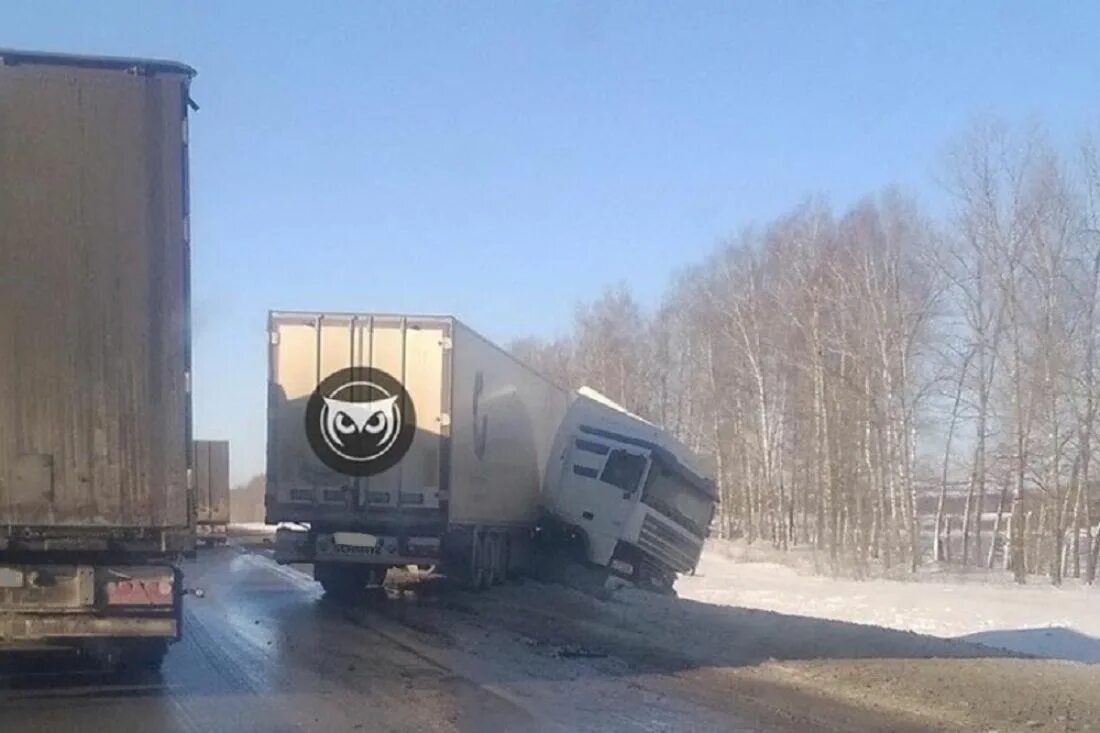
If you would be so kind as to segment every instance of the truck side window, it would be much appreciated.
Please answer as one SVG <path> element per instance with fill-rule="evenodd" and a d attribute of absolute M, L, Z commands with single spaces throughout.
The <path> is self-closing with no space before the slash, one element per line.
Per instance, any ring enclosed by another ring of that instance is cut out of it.
<path fill-rule="evenodd" d="M 600 478 L 601 481 L 617 487 L 626 492 L 632 492 L 637 489 L 645 469 L 647 461 L 646 456 L 629 452 L 619 449 L 611 451 Z"/>

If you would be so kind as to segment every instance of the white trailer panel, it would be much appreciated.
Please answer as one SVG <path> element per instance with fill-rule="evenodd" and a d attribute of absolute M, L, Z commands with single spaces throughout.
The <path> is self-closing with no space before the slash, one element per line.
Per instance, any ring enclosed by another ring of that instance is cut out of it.
<path fill-rule="evenodd" d="M 441 501 L 445 506 L 445 475 L 443 457 L 448 437 L 449 369 L 451 320 L 446 318 L 318 313 L 272 313 L 270 319 L 268 433 L 267 518 L 269 522 L 334 522 L 352 525 L 366 521 L 375 523 L 395 520 L 399 514 L 410 523 L 438 523 Z M 404 385 L 416 409 L 416 431 L 404 458 L 388 470 L 369 476 L 347 475 L 326 465 L 311 447 L 305 429 L 307 402 L 325 378 L 348 367 L 368 367 L 383 370 Z"/>
<path fill-rule="evenodd" d="M 270 371 L 268 427 L 267 521 L 309 523 L 316 533 L 356 531 L 379 537 L 389 559 L 408 556 L 405 547 L 436 538 L 440 547 L 465 553 L 483 530 L 513 537 L 518 544 L 538 519 L 541 485 L 555 434 L 571 396 L 452 317 L 282 312 L 270 314 Z M 407 453 L 389 469 L 371 476 L 353 475 L 333 468 L 321 459 L 306 435 L 307 411 L 312 393 L 331 375 L 349 367 L 369 367 L 386 371 L 403 386 L 416 413 L 416 429 Z M 327 535 L 316 540 L 327 549 L 330 539 Z M 385 562 L 375 554 L 370 561 Z"/>
<path fill-rule="evenodd" d="M 456 322 L 454 332 L 450 522 L 458 524 L 514 524 L 530 526 L 538 517 L 541 488 L 556 432 L 566 412 L 571 398 L 569 394 L 463 324 Z"/>

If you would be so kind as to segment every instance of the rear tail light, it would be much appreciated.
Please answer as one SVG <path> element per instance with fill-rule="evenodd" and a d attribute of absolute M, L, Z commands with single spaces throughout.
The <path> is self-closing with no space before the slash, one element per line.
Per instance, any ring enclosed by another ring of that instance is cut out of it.
<path fill-rule="evenodd" d="M 103 596 L 107 606 L 172 606 L 174 601 L 174 577 L 170 575 L 144 577 L 116 577 L 103 584 Z"/>

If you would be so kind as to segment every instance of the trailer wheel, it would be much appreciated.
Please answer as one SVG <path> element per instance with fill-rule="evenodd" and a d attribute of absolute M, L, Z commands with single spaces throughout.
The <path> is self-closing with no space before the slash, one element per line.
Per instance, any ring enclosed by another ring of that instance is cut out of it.
<path fill-rule="evenodd" d="M 510 566 L 510 544 L 509 537 L 504 533 L 494 535 L 494 542 L 492 584 L 496 585 L 500 585 L 506 582 L 509 574 Z"/>

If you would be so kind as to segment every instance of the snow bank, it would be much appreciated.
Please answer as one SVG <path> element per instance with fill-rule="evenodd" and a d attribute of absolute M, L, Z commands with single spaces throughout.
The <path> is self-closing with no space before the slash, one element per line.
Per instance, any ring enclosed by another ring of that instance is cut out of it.
<path fill-rule="evenodd" d="M 923 580 L 917 583 L 886 580 L 853 581 L 806 575 L 774 562 L 736 562 L 721 542 L 710 543 L 694 576 L 681 577 L 675 587 L 682 598 L 718 605 L 767 610 L 796 615 L 866 624 L 945 637 L 957 637 L 1028 654 L 1100 664 L 1100 588 L 1075 585 L 1057 588 L 1037 582 L 1019 588 L 996 580 L 984 584 L 970 577 L 964 580 Z"/>

